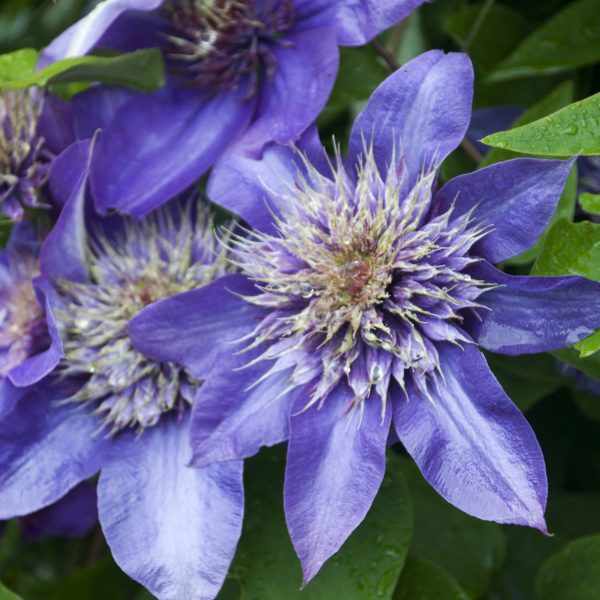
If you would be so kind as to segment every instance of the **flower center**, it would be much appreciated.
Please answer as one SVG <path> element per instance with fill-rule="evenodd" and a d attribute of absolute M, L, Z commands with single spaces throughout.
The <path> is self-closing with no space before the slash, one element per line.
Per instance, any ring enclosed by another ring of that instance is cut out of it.
<path fill-rule="evenodd" d="M 292 26 L 294 18 L 294 6 L 292 0 L 171 0 L 164 9 L 173 27 L 173 31 L 167 38 L 166 52 L 171 69 L 176 73 L 183 76 L 187 84 L 193 87 L 201 87 L 217 93 L 243 86 L 248 98 L 255 94 L 261 74 L 272 77 L 278 65 L 271 45 L 284 43 L 279 37 Z"/>
<path fill-rule="evenodd" d="M 32 279 L 40 273 L 37 259 L 31 257 L 24 260 L 19 266 L 27 276 L 11 283 L 8 297 L 4 303 L 0 315 L 0 345 L 3 353 L 3 357 L 0 367 L 0 377 L 5 377 L 11 369 L 27 358 L 45 349 L 49 343 L 49 337 L 45 323 L 44 312 L 42 308 L 38 303 L 32 283 Z"/>
<path fill-rule="evenodd" d="M 64 375 L 88 377 L 72 400 L 96 403 L 98 412 L 113 432 L 135 425 L 141 430 L 156 424 L 164 413 L 174 410 L 180 412 L 192 403 L 200 382 L 184 369 L 172 363 L 159 363 L 147 358 L 133 347 L 127 332 L 128 321 L 150 303 L 206 284 L 229 270 L 224 249 L 216 241 L 212 219 L 207 209 L 199 205 L 193 208 L 189 207 L 174 215 L 172 206 L 162 209 L 140 222 L 125 220 L 122 233 L 115 235 L 96 231 L 95 241 L 89 244 L 88 253 L 90 280 L 84 283 L 61 280 L 56 284 L 64 306 L 57 316 L 66 357 L 62 368 Z"/>
<path fill-rule="evenodd" d="M 38 135 L 38 121 L 42 103 L 41 96 L 34 96 L 27 92 L 6 91 L 0 94 L 0 201 L 2 212 L 11 218 L 21 218 L 23 211 L 22 205 L 32 206 L 37 203 L 36 189 L 45 183 L 47 175 L 47 169 L 50 156 L 44 149 L 44 139 Z"/>
<path fill-rule="evenodd" d="M 321 401 L 344 376 L 356 394 L 355 403 L 360 404 L 375 386 L 384 404 L 391 376 L 404 388 L 406 375 L 427 394 L 427 381 L 434 378 L 438 368 L 437 341 L 467 342 L 459 327 L 465 310 L 479 307 L 475 299 L 491 286 L 468 275 L 469 267 L 478 260 L 467 255 L 470 247 L 486 233 L 485 228 L 473 225 L 468 214 L 453 218 L 452 209 L 443 214 L 429 216 L 435 171 L 423 173 L 408 193 L 401 176 L 394 168 L 381 175 L 371 149 L 367 150 L 355 178 L 347 173 L 340 158 L 328 177 L 304 162 L 304 170 L 282 196 L 271 199 L 280 212 L 276 234 L 256 233 L 249 237 L 237 236 L 233 242 L 237 262 L 262 292 L 247 300 L 273 311 L 256 330 L 254 345 L 270 344 L 263 358 L 281 359 L 282 368 L 297 364 L 291 377 L 299 385 L 315 381 L 310 404 Z"/>

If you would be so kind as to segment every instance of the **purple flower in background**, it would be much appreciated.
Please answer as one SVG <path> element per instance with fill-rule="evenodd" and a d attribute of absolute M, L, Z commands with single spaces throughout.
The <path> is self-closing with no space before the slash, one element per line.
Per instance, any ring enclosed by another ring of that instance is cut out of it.
<path fill-rule="evenodd" d="M 204 349 L 221 343 L 220 369 L 208 378 L 192 411 L 193 465 L 240 459 L 255 454 L 261 446 L 288 441 L 284 507 L 289 530 L 308 582 L 366 515 L 384 475 L 386 446 L 391 425 L 432 486 L 449 502 L 479 518 L 545 529 L 546 475 L 542 454 L 532 429 L 495 380 L 479 348 L 509 354 L 540 352 L 571 344 L 590 334 L 600 325 L 600 285 L 578 277 L 513 277 L 491 266 L 530 247 L 549 222 L 573 162 L 519 158 L 456 178 L 437 190 L 438 165 L 457 147 L 469 126 L 473 76 L 468 56 L 430 51 L 406 64 L 380 86 L 354 124 L 347 157 L 329 162 L 312 131 L 294 148 L 270 145 L 260 160 L 230 154 L 214 171 L 207 190 L 212 199 L 243 217 L 252 229 L 230 240 L 234 262 L 243 272 L 228 275 L 203 288 L 161 301 L 141 311 L 128 325 L 133 345 L 148 356 L 185 365 L 194 373 L 202 366 Z M 208 324 L 205 317 L 217 305 L 220 317 Z"/>
<path fill-rule="evenodd" d="M 60 339 L 52 321 L 47 322 L 45 314 L 46 299 L 44 290 L 35 284 L 35 280 L 39 273 L 39 251 L 41 243 L 41 237 L 30 225 L 23 222 L 14 226 L 6 248 L 0 254 L 0 352 L 2 356 L 2 366 L 0 370 L 0 417 L 9 412 L 24 392 L 22 387 L 32 384 L 42 378 L 58 364 L 62 352 Z"/>
<path fill-rule="evenodd" d="M 23 216 L 25 206 L 30 207 L 39 205 L 37 191 L 45 183 L 51 155 L 45 147 L 44 140 L 39 131 L 39 122 L 43 101 L 43 96 L 35 91 L 29 92 L 8 91 L 0 93 L 0 211 L 11 220 L 20 220 Z"/>
<path fill-rule="evenodd" d="M 0 420 L 0 518 L 5 519 L 37 513 L 65 496 L 75 486 L 100 471 L 98 486 L 98 513 L 101 526 L 118 565 L 162 600 L 209 599 L 216 597 L 229 567 L 241 530 L 243 508 L 242 463 L 237 461 L 200 468 L 190 467 L 189 434 L 190 408 L 214 357 L 209 347 L 204 354 L 205 365 L 193 374 L 178 364 L 154 361 L 132 347 L 128 332 L 129 321 L 147 305 L 209 283 L 233 269 L 226 260 L 227 250 L 216 241 L 210 210 L 199 201 L 175 202 L 138 222 L 123 217 L 99 218 L 85 201 L 86 173 L 83 169 L 78 183 L 41 250 L 41 274 L 36 283 L 47 295 L 46 316 L 61 344 L 60 362 L 49 375 L 38 363 L 20 375 L 34 384 L 24 388 L 13 409 Z M 60 505 L 52 513 L 60 521 Z"/>
<path fill-rule="evenodd" d="M 419 7 L 426 0 L 104 0 L 91 13 L 55 40 L 43 53 L 42 64 L 104 48 L 126 50 L 158 46 L 164 53 L 168 74 L 166 88 L 148 96 L 97 88 L 78 98 L 87 113 L 105 114 L 108 104 L 117 112 L 106 125 L 97 146 L 91 176 L 91 188 L 99 210 L 114 208 L 140 217 L 194 183 L 232 142 L 238 152 L 258 156 L 267 141 L 287 142 L 295 140 L 320 114 L 332 88 L 338 68 L 338 45 L 360 46 Z"/>

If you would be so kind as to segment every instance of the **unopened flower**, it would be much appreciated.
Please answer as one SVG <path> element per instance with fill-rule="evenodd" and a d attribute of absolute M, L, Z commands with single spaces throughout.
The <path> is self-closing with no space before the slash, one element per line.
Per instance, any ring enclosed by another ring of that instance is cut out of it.
<path fill-rule="evenodd" d="M 241 461 L 204 468 L 189 468 L 189 414 L 204 377 L 200 365 L 193 373 L 176 363 L 156 361 L 133 348 L 127 331 L 131 319 L 145 307 L 176 294 L 186 296 L 233 269 L 225 259 L 227 250 L 217 242 L 209 209 L 200 202 L 176 202 L 137 222 L 124 217 L 100 218 L 85 203 L 86 178 L 82 178 L 42 247 L 40 283 L 47 293 L 46 319 L 60 337 L 63 351 L 59 365 L 39 383 L 25 388 L 14 409 L 0 421 L 0 519 L 36 513 L 64 497 L 73 487 L 100 471 L 98 486 L 98 509 L 101 526 L 117 563 L 161 600 L 214 599 L 225 577 L 240 534 L 243 505 Z M 203 357 L 207 371 L 213 355 L 208 347 Z"/>
<path fill-rule="evenodd" d="M 329 162 L 313 131 L 306 134 L 298 149 L 274 145 L 267 148 L 261 161 L 232 155 L 215 169 L 207 189 L 212 199 L 240 215 L 253 229 L 230 240 L 233 261 L 242 273 L 226 275 L 187 299 L 176 297 L 143 310 L 129 325 L 133 345 L 157 358 L 191 365 L 209 341 L 223 339 L 221 369 L 207 378 L 192 417 L 193 465 L 250 457 L 262 446 L 288 441 L 284 507 L 291 537 L 302 564 L 308 581 L 364 518 L 382 481 L 390 424 L 431 485 L 451 503 L 479 518 L 536 527 L 545 532 L 546 476 L 542 454 L 531 428 L 495 380 L 479 348 L 510 354 L 538 352 L 569 345 L 592 333 L 600 324 L 600 285 L 577 277 L 512 277 L 490 265 L 516 255 L 532 245 L 550 220 L 573 162 L 516 159 L 455 178 L 439 189 L 436 182 L 439 165 L 462 140 L 470 121 L 472 67 L 467 56 L 431 51 L 406 64 L 380 86 L 354 124 L 347 157 Z M 219 306 L 220 317 L 209 333 L 189 325 L 175 310 L 176 302 L 204 315 L 211 305 Z"/>
<path fill-rule="evenodd" d="M 55 40 L 43 53 L 43 64 L 107 47 L 120 50 L 154 47 L 162 48 L 168 75 L 165 88 L 154 94 L 135 95 L 97 88 L 79 98 L 79 103 L 97 105 L 98 97 L 110 99 L 101 103 L 115 107 L 115 115 L 107 122 L 97 148 L 91 179 L 92 189 L 100 209 L 114 208 L 140 216 L 182 191 L 200 177 L 229 145 L 237 151 L 257 156 L 268 141 L 288 142 L 296 139 L 320 114 L 332 89 L 338 66 L 338 45 L 349 46 L 361 45 L 406 16 L 426 0 L 104 0 L 87 16 Z"/>

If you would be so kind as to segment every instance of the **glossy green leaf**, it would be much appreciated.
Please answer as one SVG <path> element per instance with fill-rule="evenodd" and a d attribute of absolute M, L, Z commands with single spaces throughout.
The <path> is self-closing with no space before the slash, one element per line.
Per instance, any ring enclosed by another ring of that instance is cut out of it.
<path fill-rule="evenodd" d="M 600 215 L 600 194 L 582 193 L 578 199 L 582 209 L 589 213 L 596 215 Z"/>
<path fill-rule="evenodd" d="M 566 379 L 557 372 L 554 358 L 547 354 L 538 354 L 523 356 L 506 356 L 492 353 L 486 355 L 488 363 L 501 385 L 508 395 L 522 411 L 526 411 L 544 397 L 556 390 L 565 383 Z"/>
<path fill-rule="evenodd" d="M 12 592 L 8 589 L 0 582 L 0 600 L 22 600 L 21 598 Z"/>
<path fill-rule="evenodd" d="M 489 80 L 497 81 L 542 74 L 561 72 L 592 63 L 600 59 L 600 46 L 598 42 L 600 35 L 600 13 L 597 0 L 579 0 L 568 5 L 537 29 L 496 68 Z"/>
<path fill-rule="evenodd" d="M 531 273 L 537 275 L 580 275 L 600 282 L 600 225 L 588 221 L 573 223 L 565 219 L 560 219 L 551 228 L 546 236 L 539 255 Z"/>
<path fill-rule="evenodd" d="M 511 125 L 511 130 L 535 121 L 556 111 L 566 106 L 573 101 L 574 87 L 572 81 L 565 81 L 555 88 L 548 94 L 538 102 L 523 112 Z M 505 160 L 521 156 L 522 154 L 497 147 L 493 147 L 485 156 L 480 164 L 480 168 Z"/>
<path fill-rule="evenodd" d="M 455 508 L 438 495 L 424 479 L 412 461 L 403 458 L 403 470 L 411 493 L 414 515 L 413 543 L 410 552 L 416 557 L 430 561 L 447 571 L 461 586 L 471 599 L 477 599 L 484 595 L 488 589 L 494 576 L 499 570 L 504 560 L 506 540 L 499 526 L 473 518 Z"/>
<path fill-rule="evenodd" d="M 591 155 L 600 154 L 600 94 L 596 94 L 581 101 L 573 103 L 550 115 L 523 126 L 503 132 L 495 133 L 484 138 L 482 142 L 488 145 L 521 153 L 545 156 L 567 157 L 577 155 Z"/>
<path fill-rule="evenodd" d="M 600 330 L 595 332 L 595 333 L 574 345 L 574 346 L 579 352 L 581 357 L 585 358 L 592 355 L 600 350 Z"/>
<path fill-rule="evenodd" d="M 581 538 L 570 543 L 561 551 L 548 559 L 539 572 L 536 583 L 537 600 L 597 600 L 600 596 L 600 534 Z"/>
<path fill-rule="evenodd" d="M 38 59 L 38 53 L 35 49 L 27 48 L 0 55 L 0 86 L 9 81 L 23 79 L 29 77 L 34 73 L 36 64 Z"/>
<path fill-rule="evenodd" d="M 575 223 L 565 219 L 560 219 L 549 230 L 544 240 L 540 253 L 532 270 L 533 275 L 559 276 L 564 275 L 579 275 L 593 280 L 600 281 L 600 225 L 587 221 Z M 560 358 L 593 375 L 600 378 L 600 357 L 593 360 L 584 360 L 588 357 L 592 358 L 600 349 L 600 331 L 576 344 L 573 349 L 563 349 L 555 352 Z"/>
<path fill-rule="evenodd" d="M 25 89 L 32 86 L 45 86 L 51 84 L 61 84 L 87 82 L 98 82 L 129 87 L 141 91 L 153 91 L 164 84 L 164 69 L 161 52 L 157 49 L 142 49 L 134 52 L 112 56 L 88 56 L 68 58 L 57 62 L 39 71 L 26 73 L 16 78 L 10 77 L 0 79 L 0 89 Z"/>
<path fill-rule="evenodd" d="M 275 448 L 247 461 L 246 494 L 248 501 L 242 538 L 230 574 L 241 583 L 244 600 L 329 600 L 336 598 L 347 600 L 372 598 L 391 599 L 409 548 L 412 529 L 412 515 L 408 491 L 396 456 L 390 456 L 386 477 L 379 493 L 367 517 L 338 553 L 328 561 L 316 577 L 301 591 L 302 576 L 299 562 L 293 550 L 284 520 L 282 490 L 283 486 L 284 456 L 280 448 Z"/>
<path fill-rule="evenodd" d="M 428 561 L 409 555 L 401 575 L 392 600 L 468 600 L 469 596 L 463 591 L 458 583 L 454 580 L 450 574 L 440 567 Z"/>

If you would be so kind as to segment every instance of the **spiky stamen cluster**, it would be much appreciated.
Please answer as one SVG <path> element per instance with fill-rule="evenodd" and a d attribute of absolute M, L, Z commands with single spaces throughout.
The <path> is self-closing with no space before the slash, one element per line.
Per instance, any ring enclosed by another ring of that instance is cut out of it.
<path fill-rule="evenodd" d="M 258 286 L 262 293 L 246 299 L 271 311 L 252 335 L 252 345 L 270 344 L 260 359 L 276 359 L 272 371 L 293 368 L 290 386 L 315 382 L 308 406 L 322 401 L 344 376 L 355 393 L 354 403 L 361 406 L 374 388 L 385 405 L 391 377 L 405 390 L 408 378 L 426 396 L 430 396 L 428 386 L 438 378 L 439 364 L 436 342 L 443 340 L 454 343 L 468 342 L 459 327 L 465 310 L 479 307 L 476 298 L 491 286 L 468 275 L 469 266 L 478 260 L 467 255 L 472 245 L 486 234 L 485 228 L 472 224 L 470 214 L 454 217 L 452 209 L 433 217 L 430 205 L 436 170 L 424 171 L 412 189 L 407 191 L 403 169 L 389 169 L 384 176 L 379 172 L 372 149 L 367 149 L 355 180 L 349 176 L 339 156 L 331 177 L 325 176 L 305 161 L 304 172 L 286 194 L 275 199 L 281 216 L 276 219 L 276 234 L 253 233 L 233 239 L 236 263 Z"/>
<path fill-rule="evenodd" d="M 32 281 L 39 273 L 39 260 L 33 256 L 22 256 L 16 268 L 18 272 L 11 273 L 12 277 L 10 282 L 2 292 L 0 302 L 0 349 L 2 356 L 0 363 L 0 377 L 5 377 L 11 369 L 27 358 L 45 349 L 49 343 L 49 338 L 45 320 L 44 310 L 38 303 Z"/>
<path fill-rule="evenodd" d="M 292 0 L 170 0 L 164 9 L 173 27 L 173 32 L 167 36 L 168 46 L 166 50 L 172 69 L 183 76 L 188 85 L 218 92 L 236 88 L 248 79 L 247 97 L 253 96 L 256 91 L 262 70 L 267 77 L 272 77 L 277 67 L 276 60 L 271 48 L 272 43 L 285 43 L 278 37 L 292 26 L 294 18 L 294 6 Z"/>
<path fill-rule="evenodd" d="M 176 364 L 155 362 L 134 349 L 127 332 L 127 324 L 139 311 L 152 302 L 202 286 L 231 270 L 225 250 L 216 240 L 212 218 L 207 208 L 199 206 L 176 212 L 170 207 L 162 209 L 140 222 L 124 220 L 123 229 L 117 233 L 97 232 L 88 248 L 89 281 L 84 283 L 62 280 L 56 284 L 64 306 L 57 315 L 66 357 L 61 368 L 64 376 L 88 376 L 87 381 L 70 400 L 97 403 L 97 413 L 103 416 L 105 425 L 112 427 L 112 432 L 135 425 L 141 430 L 157 423 L 161 415 L 172 410 L 182 411 L 192 402 L 200 382 Z"/>
<path fill-rule="evenodd" d="M 33 206 L 38 204 L 36 190 L 46 182 L 48 166 L 51 155 L 44 149 L 44 139 L 38 134 L 38 123 L 42 102 L 42 95 L 34 95 L 30 92 L 7 91 L 0 94 L 0 210 L 7 216 L 13 219 L 22 218 L 23 206 Z"/>

